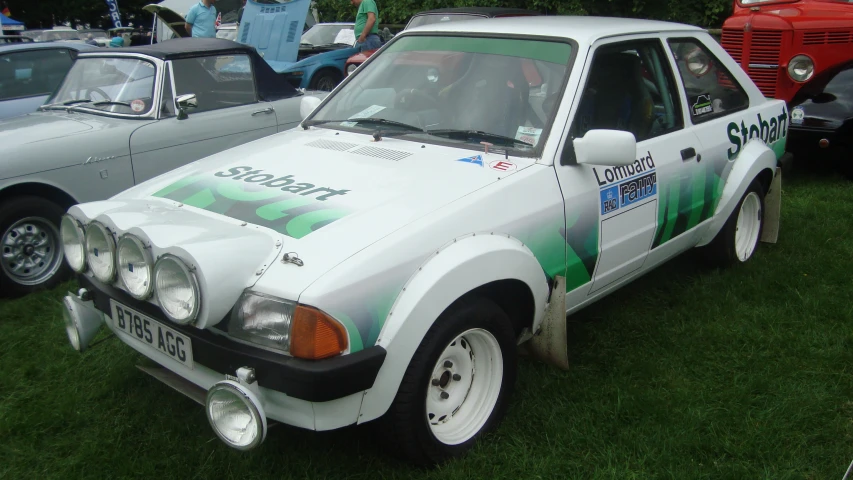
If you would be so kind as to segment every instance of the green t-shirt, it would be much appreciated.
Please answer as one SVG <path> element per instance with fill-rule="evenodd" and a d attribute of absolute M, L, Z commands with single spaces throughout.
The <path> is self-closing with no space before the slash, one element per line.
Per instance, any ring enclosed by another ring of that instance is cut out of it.
<path fill-rule="evenodd" d="M 362 0 L 357 12 L 355 21 L 354 30 L 355 37 L 358 39 L 364 29 L 368 19 L 368 13 L 373 12 L 375 17 L 375 21 L 369 33 L 378 34 L 379 16 L 378 10 L 374 0 Z"/>

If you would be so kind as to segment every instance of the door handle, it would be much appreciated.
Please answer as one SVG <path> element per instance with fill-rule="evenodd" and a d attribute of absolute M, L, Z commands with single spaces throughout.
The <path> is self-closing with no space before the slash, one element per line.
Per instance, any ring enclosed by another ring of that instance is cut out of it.
<path fill-rule="evenodd" d="M 696 152 L 694 148 L 692 147 L 681 150 L 681 157 L 683 161 L 685 161 L 692 158 L 696 156 Z"/>
<path fill-rule="evenodd" d="M 267 108 L 262 110 L 256 111 L 251 114 L 253 116 L 261 114 L 269 114 L 274 112 L 274 111 L 273 107 L 269 107 Z"/>

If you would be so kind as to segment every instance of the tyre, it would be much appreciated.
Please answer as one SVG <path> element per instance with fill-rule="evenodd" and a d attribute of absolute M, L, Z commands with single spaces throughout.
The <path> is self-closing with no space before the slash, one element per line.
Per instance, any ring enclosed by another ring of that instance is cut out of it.
<path fill-rule="evenodd" d="M 752 257 L 758 245 L 764 225 L 764 201 L 765 193 L 760 183 L 755 179 L 748 188 L 721 230 L 710 244 L 704 249 L 706 260 L 714 266 L 725 266 L 738 263 L 745 263 Z"/>
<path fill-rule="evenodd" d="M 0 204 L 0 287 L 0 296 L 4 297 L 24 295 L 37 290 L 51 288 L 67 277 L 71 269 L 64 263 L 59 230 L 60 219 L 64 211 L 59 205 L 39 197 L 31 196 L 20 196 Z"/>
<path fill-rule="evenodd" d="M 480 297 L 460 301 L 441 316 L 427 333 L 415 353 L 406 371 L 392 406 L 379 422 L 378 434 L 391 451 L 405 460 L 421 466 L 431 466 L 461 455 L 470 449 L 479 438 L 496 428 L 504 416 L 515 381 L 517 355 L 513 328 L 509 317 L 492 301 Z"/>
<path fill-rule="evenodd" d="M 310 81 L 309 88 L 313 90 L 326 91 L 330 91 L 334 89 L 340 81 L 340 75 L 331 70 L 323 70 L 316 73 Z"/>

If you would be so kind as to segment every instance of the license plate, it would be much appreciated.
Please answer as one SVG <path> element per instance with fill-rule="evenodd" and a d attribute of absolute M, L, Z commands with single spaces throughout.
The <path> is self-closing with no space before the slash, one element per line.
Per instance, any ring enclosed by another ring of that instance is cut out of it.
<path fill-rule="evenodd" d="M 155 350 L 168 357 L 188 367 L 193 369 L 192 347 L 190 338 L 141 313 L 110 299 L 113 325 L 116 331 Z"/>

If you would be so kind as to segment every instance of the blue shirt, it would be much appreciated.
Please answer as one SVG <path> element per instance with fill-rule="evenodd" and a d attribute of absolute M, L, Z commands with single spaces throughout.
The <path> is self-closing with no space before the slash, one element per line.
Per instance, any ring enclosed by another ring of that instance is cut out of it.
<path fill-rule="evenodd" d="M 216 35 L 215 23 L 217 15 L 215 6 L 206 7 L 201 1 L 191 7 L 186 16 L 186 23 L 192 25 L 191 37 L 201 37 L 214 38 Z"/>

